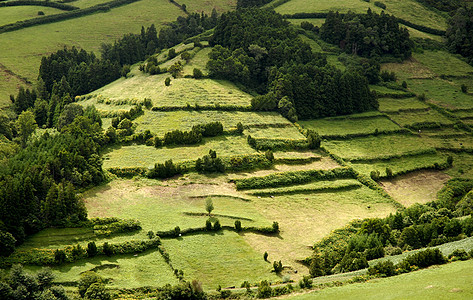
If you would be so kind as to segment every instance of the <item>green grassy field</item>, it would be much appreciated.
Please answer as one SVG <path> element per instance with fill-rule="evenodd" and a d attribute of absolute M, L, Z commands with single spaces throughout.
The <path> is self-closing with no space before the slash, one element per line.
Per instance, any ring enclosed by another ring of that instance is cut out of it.
<path fill-rule="evenodd" d="M 167 106 L 175 106 L 186 107 L 188 104 L 192 106 L 199 105 L 238 105 L 249 106 L 252 98 L 249 94 L 243 92 L 230 82 L 221 80 L 180 78 L 171 80 L 171 85 L 166 88 L 164 81 L 166 77 L 170 77 L 169 74 L 149 75 L 139 72 L 129 79 L 121 78 L 91 93 L 94 97 L 81 103 L 84 106 L 97 103 L 97 97 L 102 97 L 111 101 L 126 99 L 138 99 L 142 100 L 146 98 L 151 99 L 154 106 L 160 107 Z"/>
<path fill-rule="evenodd" d="M 473 276 L 473 260 L 455 262 L 440 266 L 434 266 L 427 269 L 417 271 L 393 277 L 377 279 L 366 282 L 347 285 L 340 287 L 325 289 L 305 294 L 288 297 L 288 299 L 300 300 L 311 299 L 418 299 L 471 299 L 473 296 L 473 291 L 470 278 Z"/>
<path fill-rule="evenodd" d="M 232 10 L 236 8 L 236 0 L 227 0 L 223 1 L 217 0 L 207 0 L 203 1 L 197 0 L 181 0 L 176 2 L 180 4 L 185 4 L 187 8 L 187 11 L 200 13 L 203 12 L 210 15 L 214 7 L 219 14 L 227 11 Z"/>
<path fill-rule="evenodd" d="M 276 112 L 241 112 L 235 111 L 231 112 L 223 111 L 180 111 L 162 112 L 148 111 L 146 110 L 144 114 L 133 121 L 138 125 L 137 131 L 149 130 L 159 136 L 164 136 L 165 133 L 175 129 L 184 130 L 191 130 L 193 125 L 218 121 L 222 123 L 224 130 L 228 130 L 232 128 L 236 128 L 237 123 L 241 121 L 244 126 L 271 124 L 286 124 L 292 127 L 286 128 L 282 128 L 285 133 L 297 134 L 289 129 L 295 129 L 299 135 L 297 135 L 298 139 L 302 137 L 298 131 L 292 126 L 289 121 Z M 258 129 L 261 131 L 265 131 L 269 129 Z"/>
<path fill-rule="evenodd" d="M 423 53 L 414 53 L 413 56 L 417 61 L 431 69 L 435 74 L 439 76 L 443 75 L 450 76 L 464 76 L 473 74 L 473 66 L 468 64 L 457 56 L 453 54 L 449 53 L 445 51 L 423 51 Z"/>
<path fill-rule="evenodd" d="M 374 118 L 356 119 L 330 118 L 306 121 L 300 121 L 299 123 L 306 129 L 312 129 L 322 136 L 328 136 L 350 134 L 372 134 L 376 129 L 380 131 L 394 131 L 400 129 L 400 127 L 384 116 L 380 116 Z"/>
<path fill-rule="evenodd" d="M 323 143 L 323 146 L 333 153 L 347 160 L 354 159 L 374 159 L 381 156 L 396 155 L 400 155 L 411 152 L 431 149 L 431 146 L 422 143 L 422 139 L 420 137 L 412 135 L 399 135 L 394 135 L 374 136 L 364 137 L 342 141 L 330 141 Z"/>
<path fill-rule="evenodd" d="M 104 162 L 103 166 L 105 169 L 113 167 L 145 167 L 149 168 L 153 167 L 155 163 L 163 163 L 171 158 L 174 162 L 194 160 L 208 154 L 211 149 L 216 151 L 218 156 L 228 156 L 242 154 L 252 154 L 257 152 L 247 144 L 246 137 L 234 136 L 220 136 L 215 138 L 205 138 L 203 144 L 180 147 L 166 147 L 156 148 L 152 146 L 139 145 L 123 146 L 114 146 L 108 149 L 104 154 Z"/>
<path fill-rule="evenodd" d="M 337 189 L 344 190 L 342 189 L 361 188 L 361 183 L 354 179 L 338 179 L 340 180 L 323 181 L 319 181 L 307 184 L 277 188 L 257 189 L 253 189 L 246 192 L 251 195 L 262 196 L 276 195 L 295 194 L 306 194 L 315 193 L 320 191 L 324 192 L 324 189 Z"/>
<path fill-rule="evenodd" d="M 438 112 L 434 110 L 426 110 L 428 111 L 405 112 L 388 114 L 392 121 L 402 126 L 407 126 L 422 122 L 437 123 L 441 125 L 451 125 L 455 122 L 451 120 Z"/>
<path fill-rule="evenodd" d="M 56 14 L 64 12 L 64 11 L 55 8 L 40 6 L 14 6 L 10 7 L 0 7 L 0 26 L 26 20 L 29 19 L 39 17 L 38 12 L 41 11 L 47 16 Z"/>
<path fill-rule="evenodd" d="M 279 128 L 263 128 L 265 129 L 257 128 L 251 128 L 243 131 L 245 135 L 250 135 L 255 138 L 284 139 L 306 140 L 306 137 L 300 133 L 298 129 L 293 126 L 287 126 Z"/>
<path fill-rule="evenodd" d="M 325 1 L 303 0 L 292 0 L 281 5 L 275 8 L 275 11 L 282 14 L 291 14 L 305 12 L 322 12 L 335 11 L 346 12 L 351 11 L 357 13 L 365 13 L 369 7 L 374 12 L 380 13 L 381 9 L 373 4 L 375 3 L 356 0 L 343 0 Z M 405 19 L 414 23 L 438 29 L 446 29 L 446 19 L 440 14 L 428 9 L 414 0 L 384 0 L 383 3 L 385 3 L 387 7 L 385 12 Z"/>
<path fill-rule="evenodd" d="M 206 65 L 209 59 L 208 55 L 211 51 L 211 47 L 207 47 L 202 49 L 196 53 L 194 57 L 186 64 L 185 65 L 183 69 L 183 75 L 193 75 L 193 72 L 194 68 L 200 69 L 204 75 L 204 76 L 208 75 L 208 70 L 206 69 Z"/>
<path fill-rule="evenodd" d="M 429 106 L 415 98 L 394 99 L 392 98 L 380 98 L 378 99 L 379 105 L 379 109 L 380 111 L 389 113 L 390 112 L 396 112 L 400 110 L 427 109 Z"/>

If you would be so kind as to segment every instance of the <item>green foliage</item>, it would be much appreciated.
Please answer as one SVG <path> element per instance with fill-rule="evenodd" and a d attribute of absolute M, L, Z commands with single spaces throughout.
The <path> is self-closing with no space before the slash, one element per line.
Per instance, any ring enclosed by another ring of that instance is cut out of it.
<path fill-rule="evenodd" d="M 299 287 L 302 289 L 307 288 L 305 289 L 310 289 L 312 286 L 313 282 L 310 276 L 303 276 L 303 277 L 299 282 Z"/>
<path fill-rule="evenodd" d="M 119 233 L 126 233 L 136 231 L 141 229 L 141 223 L 137 220 L 128 219 L 106 218 L 98 219 L 100 218 L 91 219 L 95 235 L 107 235 Z"/>
<path fill-rule="evenodd" d="M 168 76 L 165 80 L 165 84 L 166 86 L 170 86 L 171 80 Z"/>
<path fill-rule="evenodd" d="M 195 167 L 196 171 L 201 172 L 209 173 L 214 172 L 218 172 L 222 173 L 225 172 L 225 166 L 222 160 L 223 159 L 218 158 L 216 152 L 212 150 L 209 150 L 209 155 L 202 156 L 204 157 L 202 158 L 198 158 L 195 163 Z"/>
<path fill-rule="evenodd" d="M 210 219 L 207 219 L 206 222 L 205 227 L 207 231 L 211 231 L 212 229 L 212 223 Z"/>
<path fill-rule="evenodd" d="M 149 178 L 168 178 L 177 175 L 181 174 L 185 171 L 184 170 L 181 166 L 173 163 L 172 160 L 168 160 L 163 164 L 159 163 L 155 164 L 154 168 L 148 171 L 147 176 Z"/>
<path fill-rule="evenodd" d="M 448 22 L 448 26 L 446 34 L 447 40 L 447 44 L 451 52 L 460 54 L 466 58 L 470 64 L 473 62 L 473 51 L 471 46 L 473 43 L 473 8 L 467 8 L 466 6 L 458 8 L 452 18 L 450 18 Z"/>
<path fill-rule="evenodd" d="M 86 250 L 88 258 L 95 257 L 98 253 L 97 247 L 94 241 L 92 241 L 88 243 L 87 250 Z"/>
<path fill-rule="evenodd" d="M 234 224 L 235 224 L 235 230 L 238 232 L 240 232 L 242 228 L 241 222 L 240 220 L 236 220 Z"/>
<path fill-rule="evenodd" d="M 205 209 L 208 212 L 209 216 L 214 209 L 214 207 L 213 202 L 211 198 L 207 198 L 206 200 Z"/>
<path fill-rule="evenodd" d="M 203 291 L 200 283 L 194 280 L 192 283 L 184 281 L 175 286 L 166 285 L 159 291 L 157 299 L 171 299 L 194 300 L 202 300 L 207 299 L 206 295 Z"/>
<path fill-rule="evenodd" d="M 34 114 L 30 111 L 25 111 L 20 114 L 15 124 L 17 131 L 21 141 L 21 144 L 24 148 L 26 145 L 26 143 L 30 135 L 36 130 L 37 126 L 37 125 Z"/>
<path fill-rule="evenodd" d="M 319 137 L 318 133 L 313 130 L 307 130 L 307 140 L 309 149 L 316 149 L 320 148 L 321 140 L 320 135 Z"/>
<path fill-rule="evenodd" d="M 183 63 L 182 65 L 181 61 L 177 61 L 177 62 L 172 65 L 172 66 L 168 68 L 168 72 L 175 78 L 177 78 L 181 73 L 183 69 Z"/>
<path fill-rule="evenodd" d="M 16 240 L 11 233 L 2 231 L 0 231 L 0 256 L 9 256 L 14 251 L 15 247 Z"/>
<path fill-rule="evenodd" d="M 268 261 L 268 252 L 265 251 L 263 257 L 265 261 Z"/>
<path fill-rule="evenodd" d="M 222 227 L 219 220 L 218 219 L 214 222 L 213 226 L 213 230 L 215 231 L 217 231 L 221 230 Z"/>
<path fill-rule="evenodd" d="M 87 289 L 84 295 L 85 300 L 86 299 L 95 300 L 110 300 L 112 299 L 110 294 L 105 288 L 105 284 L 101 282 L 95 282 L 90 285 Z"/>
<path fill-rule="evenodd" d="M 64 251 L 65 250 L 61 250 L 57 249 L 54 253 L 54 262 L 57 264 L 61 264 L 65 262 L 66 260 L 66 255 Z"/>
<path fill-rule="evenodd" d="M 90 271 L 82 273 L 78 283 L 78 290 L 81 297 L 85 297 L 86 294 L 89 288 L 90 287 L 94 284 L 104 284 L 104 279 L 99 275 L 94 272 Z"/>
<path fill-rule="evenodd" d="M 273 268 L 274 272 L 278 274 L 283 270 L 283 266 L 280 260 L 279 262 L 275 261 L 274 261 L 273 264 Z"/>
<path fill-rule="evenodd" d="M 466 260 L 470 259 L 470 257 L 467 252 L 463 249 L 455 249 L 448 257 L 449 260 L 453 261 L 462 260 Z"/>
<path fill-rule="evenodd" d="M 393 262 L 388 260 L 389 261 L 380 262 L 373 266 L 368 268 L 368 274 L 371 275 L 375 276 L 388 277 L 396 275 L 397 273 L 394 265 Z"/>
<path fill-rule="evenodd" d="M 194 68 L 193 71 L 193 76 L 195 79 L 199 79 L 203 77 L 203 74 L 201 70 L 197 68 Z"/>
<path fill-rule="evenodd" d="M 257 297 L 260 298 L 267 298 L 271 297 L 272 289 L 269 284 L 266 280 L 262 280 L 264 281 L 261 281 L 258 287 Z"/>
<path fill-rule="evenodd" d="M 104 242 L 103 247 L 102 245 L 102 250 L 103 254 L 105 254 L 107 256 L 112 256 L 114 252 L 113 246 L 108 243 L 109 242 Z"/>
<path fill-rule="evenodd" d="M 386 10 L 386 5 L 382 2 L 376 1 L 375 0 L 374 5 L 384 10 L 385 8 Z"/>
<path fill-rule="evenodd" d="M 174 229 L 174 236 L 177 237 L 181 235 L 181 230 L 179 226 L 176 226 Z"/>

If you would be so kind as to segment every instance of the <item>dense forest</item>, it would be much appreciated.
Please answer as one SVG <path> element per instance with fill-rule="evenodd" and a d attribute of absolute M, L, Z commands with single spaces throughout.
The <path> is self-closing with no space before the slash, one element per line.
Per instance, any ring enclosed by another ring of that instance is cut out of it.
<path fill-rule="evenodd" d="M 321 54 L 312 52 L 309 45 L 301 40 L 294 29 L 278 14 L 268 10 L 242 9 L 236 12 L 227 13 L 221 16 L 215 30 L 211 43 L 216 46 L 211 52 L 208 67 L 211 76 L 218 78 L 228 78 L 256 90 L 265 96 L 254 98 L 253 107 L 259 110 L 273 110 L 278 109 L 285 116 L 291 120 L 314 118 L 360 112 L 377 108 L 377 103 L 374 96 L 369 92 L 367 80 L 361 74 L 343 72 L 327 64 L 325 57 Z"/>
<path fill-rule="evenodd" d="M 452 18 L 449 19 L 447 31 L 446 35 L 447 39 L 447 44 L 451 52 L 460 54 L 466 58 L 470 64 L 473 64 L 473 8 L 460 7 L 455 13 Z"/>

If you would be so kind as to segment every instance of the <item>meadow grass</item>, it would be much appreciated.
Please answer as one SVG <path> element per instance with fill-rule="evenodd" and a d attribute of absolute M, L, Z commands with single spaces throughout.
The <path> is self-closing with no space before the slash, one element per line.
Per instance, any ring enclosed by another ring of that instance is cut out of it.
<path fill-rule="evenodd" d="M 345 13 L 349 11 L 357 13 L 365 13 L 369 7 L 374 12 L 380 13 L 383 10 L 373 4 L 375 2 L 368 2 L 357 0 L 341 0 L 325 1 L 303 0 L 292 0 L 281 5 L 275 8 L 275 11 L 282 14 L 290 14 L 299 13 L 339 11 Z M 385 12 L 415 23 L 437 29 L 446 29 L 446 20 L 444 16 L 427 8 L 416 1 L 410 0 L 384 0 L 382 1 L 387 7 Z"/>
<path fill-rule="evenodd" d="M 28 87 L 23 81 L 9 73 L 0 66 L 0 108 L 5 108 L 11 105 L 11 101 L 9 95 L 14 94 L 12 95 L 17 95 L 19 86 L 23 86 Z"/>
<path fill-rule="evenodd" d="M 313 52 L 323 52 L 322 47 L 314 40 L 302 34 L 299 34 L 299 38 L 301 38 L 303 42 L 308 43 L 311 48 Z"/>
<path fill-rule="evenodd" d="M 384 94 L 386 93 L 391 94 L 401 95 L 406 94 L 406 92 L 402 90 L 398 89 L 392 89 L 388 87 L 379 85 L 370 85 L 370 88 L 372 91 L 376 91 L 377 93 Z"/>
<path fill-rule="evenodd" d="M 470 278 L 473 276 L 473 260 L 459 261 L 439 266 L 435 266 L 425 269 L 392 277 L 371 280 L 367 282 L 345 285 L 340 287 L 328 288 L 301 295 L 290 296 L 286 299 L 302 300 L 311 299 L 420 299 L 471 299 L 473 296 L 473 291 Z"/>
<path fill-rule="evenodd" d="M 239 286 L 242 282 L 246 280 L 253 283 L 259 282 L 262 280 L 277 281 L 281 279 L 273 272 L 271 272 L 272 264 L 263 260 L 263 252 L 257 251 L 247 244 L 243 236 L 233 232 L 226 231 L 210 234 L 196 235 L 183 237 L 179 239 L 163 240 L 163 244 L 169 253 L 174 267 L 184 271 L 184 277 L 189 280 L 197 279 L 202 282 L 205 289 L 214 289 L 220 286 L 224 287 L 235 286 Z"/>
<path fill-rule="evenodd" d="M 211 149 L 217 152 L 217 156 L 229 156 L 243 154 L 253 154 L 257 152 L 247 144 L 246 137 L 234 136 L 221 136 L 213 138 L 205 138 L 202 144 L 186 146 L 166 147 L 156 148 L 152 146 L 139 145 L 121 146 L 112 146 L 103 154 L 104 160 L 103 166 L 105 169 L 113 167 L 144 167 L 149 168 L 153 167 L 155 163 L 163 163 L 170 159 L 174 162 L 194 160 L 208 154 Z"/>
<path fill-rule="evenodd" d="M 452 177 L 469 178 L 473 178 L 473 168 L 470 167 L 473 165 L 473 156 L 472 154 L 464 153 L 451 153 L 452 156 L 454 160 L 453 162 L 453 166 L 447 170 L 443 171 L 447 174 Z"/>
<path fill-rule="evenodd" d="M 424 204 L 432 201 L 437 200 L 437 193 L 451 177 L 443 173 L 449 171 L 450 169 L 444 172 L 438 171 L 418 171 L 396 177 L 396 178 L 380 180 L 380 184 L 386 192 L 398 202 L 406 207 L 408 207 L 416 203 Z"/>
<path fill-rule="evenodd" d="M 119 255 L 111 257 L 101 256 L 80 260 L 75 262 L 53 267 L 51 269 L 55 278 L 54 282 L 61 283 L 67 283 L 77 281 L 81 278 L 81 274 L 86 271 L 93 270 L 99 275 L 108 280 L 107 288 L 136 288 L 146 286 L 152 286 L 156 287 L 163 286 L 167 284 L 177 284 L 178 281 L 170 267 L 168 266 L 159 252 L 155 250 L 151 250 L 137 255 Z M 38 270 L 38 267 L 27 266 L 27 270 Z"/>
<path fill-rule="evenodd" d="M 38 17 L 41 17 L 38 15 L 38 11 L 42 11 L 46 16 L 65 12 L 62 10 L 50 7 L 36 6 L 12 6 L 10 7 L 0 7 L 0 26 Z"/>
<path fill-rule="evenodd" d="M 433 79 L 414 79 L 408 80 L 409 89 L 418 94 L 425 94 L 427 98 L 431 100 L 432 102 L 450 110 L 463 109 L 469 109 L 473 108 L 473 95 L 462 93 L 459 85 L 454 82 L 437 78 Z"/>
<path fill-rule="evenodd" d="M 384 63 L 381 67 L 381 71 L 395 72 L 396 76 L 399 81 L 415 78 L 427 79 L 434 78 L 436 75 L 432 70 L 418 61 L 418 60 L 411 56 L 410 58 L 405 60 L 401 63 Z M 410 88 L 410 85 L 407 86 Z"/>
<path fill-rule="evenodd" d="M 236 127 L 237 123 L 241 122 L 245 126 L 251 125 L 272 124 L 286 124 L 292 127 L 277 129 L 282 129 L 284 133 L 290 133 L 298 138 L 301 138 L 300 133 L 294 128 L 288 120 L 282 117 L 279 113 L 273 112 L 250 112 L 228 111 L 171 111 L 167 112 L 151 111 L 145 110 L 144 114 L 133 121 L 137 124 L 137 132 L 148 130 L 160 136 L 164 136 L 165 133 L 176 129 L 190 131 L 194 125 L 208 123 L 217 121 L 221 122 L 225 131 Z M 294 132 L 290 129 L 296 130 L 298 135 Z M 261 131 L 268 129 L 259 129 Z"/>
<path fill-rule="evenodd" d="M 361 189 L 343 190 L 331 193 L 297 194 L 258 198 L 253 195 L 251 199 L 257 210 L 263 212 L 266 218 L 278 222 L 280 229 L 280 238 L 274 238 L 253 234 L 245 234 L 245 238 L 259 253 L 268 252 L 270 261 L 281 259 L 284 265 L 289 264 L 303 274 L 307 274 L 307 269 L 299 265 L 296 260 L 305 258 L 312 254 L 311 246 L 335 229 L 345 226 L 352 219 L 371 217 L 381 217 L 395 211 L 395 207 L 378 193 L 362 185 Z"/>
<path fill-rule="evenodd" d="M 324 191 L 328 190 L 337 189 L 343 190 L 344 189 L 357 188 L 361 187 L 361 183 L 354 179 L 340 179 L 336 180 L 327 180 L 292 186 L 276 188 L 256 189 L 246 192 L 251 195 L 262 196 L 292 194 L 304 194 L 315 193 L 319 191 L 325 192 Z"/>
<path fill-rule="evenodd" d="M 277 151 L 273 152 L 275 159 L 286 159 L 309 158 L 318 159 L 323 157 L 323 155 L 316 150 L 311 150 L 313 151 Z"/>
<path fill-rule="evenodd" d="M 274 128 L 251 128 L 244 130 L 244 135 L 250 135 L 254 138 L 283 139 L 305 140 L 307 138 L 300 133 L 298 129 L 293 126 L 286 126 L 288 127 Z"/>
<path fill-rule="evenodd" d="M 208 56 L 212 49 L 209 46 L 198 51 L 195 55 L 189 62 L 190 63 L 185 64 L 183 70 L 183 75 L 193 75 L 193 72 L 194 68 L 200 69 L 205 77 L 206 76 L 208 75 L 208 71 L 206 67 L 207 61 L 208 63 L 209 58 Z"/>
<path fill-rule="evenodd" d="M 356 159 L 375 159 L 381 156 L 400 155 L 406 154 L 406 153 L 432 149 L 432 146 L 423 143 L 423 138 L 413 135 L 394 134 L 396 135 L 368 136 L 342 141 L 334 140 L 323 143 L 323 145 L 328 151 L 337 155 L 347 160 Z"/>
<path fill-rule="evenodd" d="M 314 25 L 319 27 L 323 25 L 325 21 L 325 19 L 323 18 L 319 18 L 315 19 L 287 19 L 292 25 L 299 26 L 303 22 L 308 22 Z"/>
<path fill-rule="evenodd" d="M 338 59 L 338 54 L 327 54 L 326 58 L 328 63 L 334 66 L 342 71 L 344 71 L 346 70 L 346 66 L 340 61 Z"/>
<path fill-rule="evenodd" d="M 398 130 L 401 128 L 383 115 L 375 118 L 357 119 L 329 118 L 298 122 L 306 129 L 311 129 L 316 131 L 320 136 L 328 136 L 350 134 L 372 134 L 376 129 L 380 131 L 393 131 Z"/>
<path fill-rule="evenodd" d="M 77 0 L 72 2 L 71 4 L 80 8 L 84 8 L 89 7 L 103 3 L 105 3 L 109 1 L 107 0 Z"/>
<path fill-rule="evenodd" d="M 460 129 L 455 128 L 455 126 L 451 127 L 431 128 L 425 128 L 420 131 L 421 136 L 433 137 L 446 138 L 450 138 L 456 136 L 468 135 L 469 133 Z"/>
<path fill-rule="evenodd" d="M 432 154 L 424 154 L 422 155 L 412 156 L 408 157 L 396 158 L 388 160 L 382 161 L 374 161 L 358 163 L 352 163 L 353 168 L 359 172 L 365 175 L 369 176 L 371 171 L 379 171 L 381 176 L 386 176 L 386 168 L 390 168 L 393 172 L 394 175 L 400 172 L 407 172 L 418 169 L 432 166 L 436 163 L 440 164 L 446 162 L 446 156 L 442 155 Z"/>
<path fill-rule="evenodd" d="M 445 40 L 443 36 L 436 35 L 423 32 L 413 28 L 403 25 L 400 24 L 400 26 L 408 29 L 410 37 L 412 38 L 416 38 L 429 39 L 434 40 L 440 42 L 444 42 Z"/>
<path fill-rule="evenodd" d="M 473 74 L 473 67 L 462 60 L 455 55 L 445 51 L 434 51 L 424 50 L 423 53 L 413 53 L 413 57 L 422 64 L 431 69 L 436 75 L 441 76 L 443 75 L 448 76 L 465 76 Z"/>
<path fill-rule="evenodd" d="M 443 148 L 454 149 L 458 151 L 465 149 L 473 149 L 473 137 L 470 135 L 463 135 L 457 136 L 445 137 L 441 135 L 436 136 L 431 134 L 422 136 L 422 143 L 429 146 L 437 148 Z"/>
<path fill-rule="evenodd" d="M 252 98 L 249 94 L 243 92 L 230 82 L 222 80 L 180 78 L 171 80 L 170 86 L 165 86 L 164 81 L 166 77 L 170 77 L 170 74 L 148 75 L 140 72 L 131 78 L 121 78 L 91 93 L 94 97 L 86 102 L 92 104 L 96 103 L 96 98 L 101 96 L 112 101 L 124 99 L 143 99 L 147 98 L 152 100 L 153 105 L 158 107 L 175 106 L 186 107 L 188 104 L 192 106 L 199 105 L 240 105 L 249 106 Z"/>
<path fill-rule="evenodd" d="M 431 109 L 426 111 L 407 112 L 397 113 L 393 113 L 389 114 L 390 119 L 398 124 L 402 126 L 407 126 L 422 122 L 427 122 L 431 123 L 433 122 L 437 123 L 441 125 L 451 125 L 455 123 L 453 121 L 434 110 Z"/>
<path fill-rule="evenodd" d="M 37 79 L 39 65 L 42 57 L 58 50 L 66 46 L 74 46 L 88 50 L 98 52 L 102 43 L 112 43 L 127 33 L 139 33 L 142 25 L 146 27 L 154 23 L 158 31 L 166 24 L 173 21 L 179 16 L 184 16 L 183 12 L 167 0 L 142 0 L 137 2 L 111 9 L 107 12 L 94 14 L 63 21 L 31 27 L 11 32 L 0 34 L 0 61 L 9 69 L 33 81 Z"/>
<path fill-rule="evenodd" d="M 392 98 L 382 98 L 378 99 L 379 107 L 379 111 L 390 113 L 388 112 L 396 112 L 400 110 L 421 109 L 426 109 L 430 107 L 424 103 L 413 97 L 413 98 L 394 99 Z"/>

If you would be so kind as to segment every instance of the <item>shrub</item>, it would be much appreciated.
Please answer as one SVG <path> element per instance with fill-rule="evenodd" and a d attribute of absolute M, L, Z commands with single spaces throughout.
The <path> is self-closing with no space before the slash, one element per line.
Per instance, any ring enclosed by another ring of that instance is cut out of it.
<path fill-rule="evenodd" d="M 404 81 L 402 82 L 402 86 L 405 90 L 407 87 L 408 86 L 406 81 Z"/>
<path fill-rule="evenodd" d="M 212 224 L 210 219 L 207 219 L 206 222 L 206 226 L 205 226 L 207 231 L 211 231 L 212 229 Z"/>
<path fill-rule="evenodd" d="M 278 222 L 273 222 L 272 227 L 273 232 L 275 233 L 279 232 L 279 226 Z"/>
<path fill-rule="evenodd" d="M 197 68 L 194 68 L 193 71 L 193 76 L 195 79 L 199 79 L 203 77 L 203 74 L 201 70 Z"/>
<path fill-rule="evenodd" d="M 165 80 L 165 86 L 170 86 L 171 80 L 168 76 Z"/>
<path fill-rule="evenodd" d="M 94 241 L 88 243 L 87 250 L 86 249 L 87 255 L 88 257 L 92 257 L 96 256 L 98 252 L 97 247 Z"/>
<path fill-rule="evenodd" d="M 107 256 L 112 256 L 114 252 L 113 247 L 114 246 L 112 246 L 107 242 L 105 242 L 102 249 L 103 253 Z"/>
<path fill-rule="evenodd" d="M 44 15 L 46 14 L 42 11 L 38 11 L 37 15 L 38 14 L 40 16 Z"/>
<path fill-rule="evenodd" d="M 181 232 L 180 234 L 181 231 L 179 226 L 176 226 L 174 229 L 174 234 L 176 237 L 180 236 Z"/>
<path fill-rule="evenodd" d="M 299 287 L 302 289 L 306 288 L 308 289 L 312 287 L 313 282 L 310 276 L 303 276 L 303 277 L 299 282 Z"/>
<path fill-rule="evenodd" d="M 263 257 L 266 262 L 268 258 L 268 252 L 265 251 Z"/>
<path fill-rule="evenodd" d="M 241 135 L 242 133 L 243 135 L 244 128 L 242 123 L 240 122 L 238 122 L 236 126 L 237 129 L 236 130 L 237 133 Z"/>
<path fill-rule="evenodd" d="M 377 1 L 376 2 L 375 0 L 374 5 L 382 9 L 386 9 L 386 5 L 384 3 Z"/>
<path fill-rule="evenodd" d="M 272 289 L 269 284 L 266 280 L 262 281 L 261 281 L 258 287 L 258 291 L 257 296 L 259 298 L 267 298 L 271 297 L 272 291 Z"/>
<path fill-rule="evenodd" d="M 213 226 L 213 230 L 216 231 L 222 230 L 221 229 L 221 225 L 219 220 L 217 219 L 214 224 Z"/>
<path fill-rule="evenodd" d="M 102 283 L 103 285 L 104 280 L 101 276 L 92 271 L 88 271 L 86 272 L 81 274 L 80 281 L 79 279 L 78 286 L 78 290 L 81 297 L 84 297 L 86 293 L 90 286 L 96 283 Z"/>
<path fill-rule="evenodd" d="M 375 181 L 379 180 L 380 176 L 380 172 L 378 170 L 374 170 L 370 172 L 370 175 L 371 179 L 375 180 Z"/>
<path fill-rule="evenodd" d="M 283 270 L 283 266 L 280 260 L 279 262 L 275 261 L 274 261 L 273 264 L 273 268 L 274 272 L 278 274 Z"/>
<path fill-rule="evenodd" d="M 209 215 L 211 215 L 211 213 L 214 209 L 214 207 L 213 202 L 211 198 L 207 198 L 206 201 L 205 208 Z"/>
<path fill-rule="evenodd" d="M 266 159 L 267 159 L 272 162 L 273 160 L 274 162 L 274 155 L 272 151 L 271 150 L 267 150 L 265 153 L 265 155 Z"/>
<path fill-rule="evenodd" d="M 175 48 L 174 50 L 173 48 L 169 50 L 168 53 L 168 58 L 171 59 L 177 56 L 177 54 L 175 50 Z"/>
<path fill-rule="evenodd" d="M 464 94 L 468 93 L 468 88 L 464 83 L 463 85 L 462 83 L 461 88 L 462 93 L 466 93 Z"/>
<path fill-rule="evenodd" d="M 8 256 L 15 251 L 15 247 L 16 240 L 13 236 L 13 235 L 8 232 L 0 231 L 0 256 Z"/>
<path fill-rule="evenodd" d="M 238 232 L 240 232 L 242 228 L 241 223 L 241 221 L 240 220 L 236 220 L 235 223 L 235 230 Z"/>
<path fill-rule="evenodd" d="M 65 262 L 66 260 L 66 254 L 64 250 L 56 249 L 54 253 L 54 262 L 57 264 L 61 264 Z"/>
<path fill-rule="evenodd" d="M 161 164 L 159 163 L 155 164 L 154 168 L 148 171 L 147 176 L 149 178 L 167 178 L 180 174 L 181 174 L 185 171 L 179 165 L 175 165 L 172 161 L 173 160 L 169 160 L 164 163 L 165 164 Z"/>
<path fill-rule="evenodd" d="M 147 235 L 149 239 L 151 239 L 155 238 L 155 233 L 152 231 L 148 231 Z"/>
<path fill-rule="evenodd" d="M 469 256 L 467 252 L 463 249 L 457 249 L 453 251 L 448 257 L 451 261 L 464 260 L 468 260 L 469 258 Z"/>
<path fill-rule="evenodd" d="M 368 267 L 368 274 L 371 275 L 379 276 L 384 277 L 388 277 L 396 275 L 396 272 L 395 267 L 392 261 L 385 261 L 379 263 L 372 267 Z"/>
<path fill-rule="evenodd" d="M 314 131 L 312 130 L 308 130 L 307 135 L 307 140 L 309 149 L 316 149 L 320 148 L 321 140 L 320 136 Z"/>
<path fill-rule="evenodd" d="M 386 174 L 387 178 L 392 178 L 393 176 L 393 172 L 391 168 L 387 167 L 385 171 L 386 171 Z"/>

